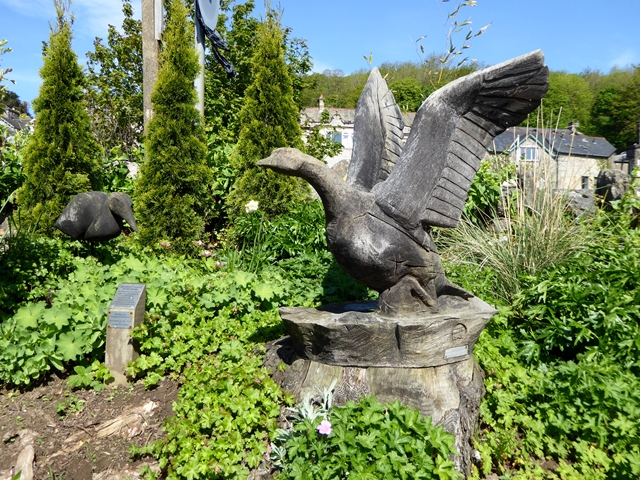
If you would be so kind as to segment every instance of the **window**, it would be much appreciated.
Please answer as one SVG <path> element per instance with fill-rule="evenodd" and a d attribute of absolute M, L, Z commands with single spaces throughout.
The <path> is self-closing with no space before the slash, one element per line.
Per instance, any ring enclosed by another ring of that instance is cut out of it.
<path fill-rule="evenodd" d="M 584 190 L 590 189 L 589 188 L 589 176 L 582 176 L 581 183 L 582 186 L 580 187 Z"/>
<path fill-rule="evenodd" d="M 525 161 L 538 161 L 538 148 L 534 147 L 519 147 L 518 152 L 519 153 L 518 158 Z"/>
<path fill-rule="evenodd" d="M 342 132 L 337 131 L 335 132 L 327 132 L 326 135 L 327 138 L 332 139 L 333 142 L 342 144 Z"/>

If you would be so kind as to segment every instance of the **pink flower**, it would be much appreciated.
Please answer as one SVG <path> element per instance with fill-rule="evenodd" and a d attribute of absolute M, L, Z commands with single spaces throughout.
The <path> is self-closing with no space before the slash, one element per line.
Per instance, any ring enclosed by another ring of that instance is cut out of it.
<path fill-rule="evenodd" d="M 193 242 L 193 243 L 195 246 L 202 247 L 206 244 L 200 240 L 196 241 Z"/>
<path fill-rule="evenodd" d="M 205 250 L 200 254 L 204 257 L 210 257 L 212 256 L 212 252 L 209 250 Z"/>
<path fill-rule="evenodd" d="M 331 423 L 327 420 L 325 419 L 317 426 L 317 430 L 320 434 L 324 435 L 328 435 L 331 433 L 332 429 Z"/>
<path fill-rule="evenodd" d="M 171 244 L 168 242 L 159 242 L 159 245 L 163 247 L 169 249 L 167 248 L 171 248 Z"/>

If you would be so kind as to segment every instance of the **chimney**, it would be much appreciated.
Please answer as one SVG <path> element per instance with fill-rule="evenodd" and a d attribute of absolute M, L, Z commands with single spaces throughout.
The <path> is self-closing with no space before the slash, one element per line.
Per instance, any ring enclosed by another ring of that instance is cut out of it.
<path fill-rule="evenodd" d="M 320 110 L 323 110 L 325 108 L 324 105 L 324 96 L 321 94 L 318 100 L 318 106 Z"/>
<path fill-rule="evenodd" d="M 574 122 L 575 121 L 570 121 L 567 128 L 570 132 L 572 135 L 576 134 L 577 130 L 576 126 Z"/>

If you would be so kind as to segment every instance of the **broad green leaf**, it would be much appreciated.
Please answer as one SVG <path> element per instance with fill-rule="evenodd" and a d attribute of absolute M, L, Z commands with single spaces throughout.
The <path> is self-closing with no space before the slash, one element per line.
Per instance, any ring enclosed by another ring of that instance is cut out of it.
<path fill-rule="evenodd" d="M 46 323 L 50 325 L 54 325 L 59 331 L 65 326 L 69 324 L 69 319 L 73 315 L 73 311 L 67 307 L 63 307 L 59 308 L 53 307 L 54 308 L 47 309 L 41 319 Z"/>
<path fill-rule="evenodd" d="M 83 353 L 82 348 L 83 344 L 76 337 L 73 332 L 67 332 L 60 335 L 57 344 L 57 351 L 62 355 L 62 359 L 65 361 L 73 360 Z"/>
<path fill-rule="evenodd" d="M 269 284 L 263 283 L 258 283 L 254 288 L 256 296 L 262 300 L 270 300 L 274 295 L 274 290 Z"/>
<path fill-rule="evenodd" d="M 39 302 L 34 304 L 29 304 L 19 309 L 16 313 L 13 318 L 17 325 L 23 328 L 38 328 L 38 320 L 45 310 L 45 302 Z"/>

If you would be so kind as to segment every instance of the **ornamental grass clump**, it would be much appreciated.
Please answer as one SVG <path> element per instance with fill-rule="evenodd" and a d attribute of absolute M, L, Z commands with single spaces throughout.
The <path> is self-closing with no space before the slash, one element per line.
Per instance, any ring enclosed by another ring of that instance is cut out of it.
<path fill-rule="evenodd" d="M 568 200 L 566 196 L 555 192 L 544 178 L 543 172 L 533 171 L 524 182 L 523 189 L 505 198 L 504 217 L 486 226 L 462 220 L 457 228 L 449 230 L 441 236 L 440 240 L 446 247 L 443 252 L 443 258 L 454 266 L 473 267 L 481 266 L 490 269 L 494 277 L 493 294 L 509 302 L 521 289 L 523 276 L 532 276 L 554 265 L 560 264 L 582 249 L 593 235 L 584 223 L 574 219 L 568 212 Z"/>

